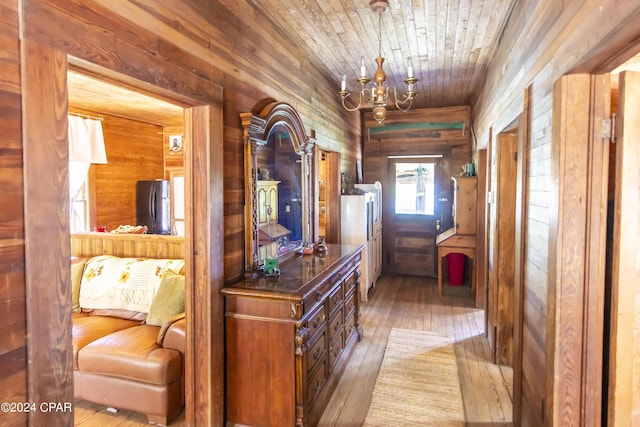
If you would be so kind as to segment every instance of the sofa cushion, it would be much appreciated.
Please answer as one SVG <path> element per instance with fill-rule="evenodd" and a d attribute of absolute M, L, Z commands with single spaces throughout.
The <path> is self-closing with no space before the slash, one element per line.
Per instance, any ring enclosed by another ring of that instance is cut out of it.
<path fill-rule="evenodd" d="M 183 312 L 185 308 L 184 302 L 185 286 L 185 277 L 168 271 L 164 276 L 149 309 L 149 312 L 146 319 L 146 324 L 157 326 L 161 326 L 170 318 Z"/>
<path fill-rule="evenodd" d="M 73 359 L 74 369 L 78 369 L 78 352 L 87 345 L 94 341 L 117 331 L 140 325 L 140 322 L 129 320 L 100 316 L 89 316 L 83 313 L 73 313 L 72 317 Z"/>
<path fill-rule="evenodd" d="M 182 354 L 176 350 L 163 348 L 156 343 L 159 327 L 148 325 L 141 325 L 136 327 L 118 331 L 92 342 L 81 349 L 78 355 L 78 366 L 80 371 L 123 378 L 151 384 L 166 385 L 180 378 L 183 367 Z"/>
<path fill-rule="evenodd" d="M 80 312 L 79 296 L 80 292 L 80 286 L 83 273 L 86 263 L 85 259 L 81 259 L 71 263 L 71 274 L 72 296 L 72 312 Z"/>

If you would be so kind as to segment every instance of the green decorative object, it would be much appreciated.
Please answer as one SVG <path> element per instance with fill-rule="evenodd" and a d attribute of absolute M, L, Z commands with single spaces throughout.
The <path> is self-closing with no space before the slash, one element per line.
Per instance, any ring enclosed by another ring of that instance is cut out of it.
<path fill-rule="evenodd" d="M 265 258 L 264 263 L 264 272 L 266 276 L 274 276 L 279 275 L 280 271 L 279 270 L 279 265 L 278 258 Z"/>

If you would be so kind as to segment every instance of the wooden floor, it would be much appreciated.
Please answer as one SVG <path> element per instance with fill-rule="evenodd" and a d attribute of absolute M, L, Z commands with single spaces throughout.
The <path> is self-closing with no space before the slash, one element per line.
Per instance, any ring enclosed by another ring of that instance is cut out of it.
<path fill-rule="evenodd" d="M 342 378 L 318 426 L 325 427 L 356 427 L 361 425 L 365 418 L 390 331 L 393 327 L 447 333 L 455 338 L 455 348 L 468 427 L 512 426 L 512 369 L 491 364 L 490 348 L 484 334 L 484 311 L 473 308 L 468 287 L 453 287 L 443 286 L 443 297 L 437 297 L 437 279 L 398 276 L 388 277 L 383 276 L 369 293 L 369 301 L 362 304 L 361 308 L 364 337 L 356 347 Z M 75 406 L 75 426 L 139 427 L 148 425 L 144 415 L 129 411 L 120 411 L 116 414 L 109 413 L 104 406 L 78 400 Z M 175 427 L 184 425 L 184 413 L 170 425 Z"/>
<path fill-rule="evenodd" d="M 343 427 L 360 426 L 365 418 L 388 338 L 392 328 L 414 329 L 449 334 L 455 338 L 455 349 L 466 416 L 467 426 L 512 426 L 512 370 L 492 364 L 490 348 L 484 334 L 484 311 L 473 308 L 468 287 L 455 287 L 443 286 L 443 297 L 437 297 L 437 280 L 403 276 L 383 277 L 369 293 L 369 300 L 361 306 L 364 337 L 356 347 L 339 385 L 321 419 L 319 425 L 323 427 Z"/>

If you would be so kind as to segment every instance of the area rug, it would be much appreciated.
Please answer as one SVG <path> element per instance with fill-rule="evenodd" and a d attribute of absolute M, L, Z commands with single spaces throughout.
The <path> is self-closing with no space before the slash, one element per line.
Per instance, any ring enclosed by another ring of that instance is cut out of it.
<path fill-rule="evenodd" d="M 429 332 L 392 328 L 389 338 L 380 371 L 375 384 L 371 404 L 363 425 L 367 427 L 434 426 L 465 426 L 464 410 L 452 337 Z"/>

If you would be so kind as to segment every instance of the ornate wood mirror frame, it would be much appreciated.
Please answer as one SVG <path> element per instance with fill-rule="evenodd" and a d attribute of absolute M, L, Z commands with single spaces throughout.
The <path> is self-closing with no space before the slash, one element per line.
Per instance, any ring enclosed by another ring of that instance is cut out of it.
<path fill-rule="evenodd" d="M 282 258 L 295 252 L 304 246 L 312 244 L 312 198 L 311 165 L 313 149 L 315 142 L 314 138 L 306 135 L 303 124 L 298 114 L 292 106 L 285 103 L 268 99 L 257 104 L 251 112 L 240 114 L 243 130 L 245 149 L 245 228 L 246 232 L 245 247 L 245 274 L 255 274 L 265 262 L 260 250 L 259 206 L 258 201 L 259 164 L 258 153 L 266 147 L 268 142 L 274 137 L 273 132 L 284 131 L 289 134 L 293 150 L 301 157 L 295 161 L 300 163 L 300 169 L 301 239 L 297 240 L 294 247 L 290 244 L 285 248 L 279 240 L 277 244 L 277 257 Z"/>

